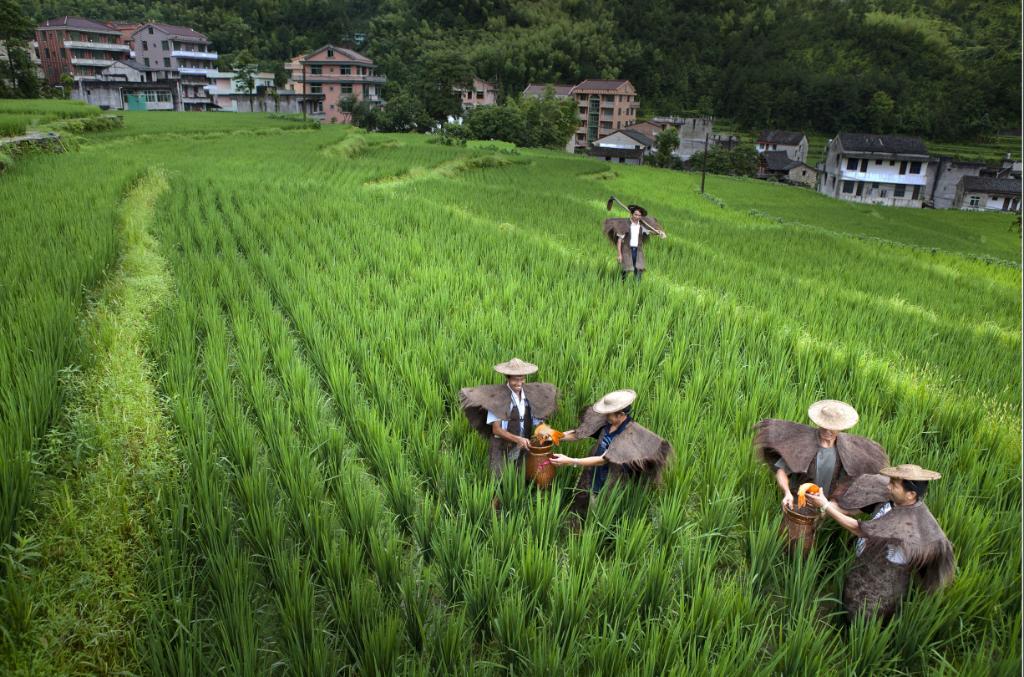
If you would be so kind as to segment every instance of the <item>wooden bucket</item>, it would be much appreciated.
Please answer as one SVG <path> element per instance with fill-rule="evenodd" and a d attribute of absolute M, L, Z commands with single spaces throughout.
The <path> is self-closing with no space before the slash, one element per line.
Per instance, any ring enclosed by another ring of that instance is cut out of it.
<path fill-rule="evenodd" d="M 525 464 L 525 472 L 527 480 L 531 481 L 542 489 L 548 489 L 555 475 L 555 467 L 550 461 L 553 454 L 552 449 L 552 443 L 540 446 L 530 445 Z"/>
<path fill-rule="evenodd" d="M 783 517 L 781 528 L 787 535 L 787 545 L 791 553 L 799 547 L 804 557 L 808 555 L 814 543 L 815 535 L 821 515 L 816 509 L 810 508 L 783 509 Z"/>

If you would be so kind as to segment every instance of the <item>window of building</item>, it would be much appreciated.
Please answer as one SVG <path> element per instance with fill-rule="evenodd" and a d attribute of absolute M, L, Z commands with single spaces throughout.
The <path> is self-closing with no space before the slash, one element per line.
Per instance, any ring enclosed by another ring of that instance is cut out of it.
<path fill-rule="evenodd" d="M 883 198 L 887 197 L 887 195 L 888 191 L 883 189 L 880 193 L 880 197 Z"/>
<path fill-rule="evenodd" d="M 896 185 L 894 188 L 894 197 L 899 198 L 903 198 L 905 194 L 905 185 Z"/>
<path fill-rule="evenodd" d="M 154 32 L 154 30 L 152 26 L 151 26 L 149 27 L 148 28 L 148 34 L 152 35 Z"/>
<path fill-rule="evenodd" d="M 169 51 L 168 41 L 162 41 L 161 44 L 161 49 L 165 51 Z"/>
<path fill-rule="evenodd" d="M 877 189 L 879 186 L 880 185 L 876 182 L 872 182 L 872 189 Z"/>
<path fill-rule="evenodd" d="M 858 166 L 858 160 L 855 158 L 848 158 L 847 169 L 851 171 L 856 171 Z"/>
<path fill-rule="evenodd" d="M 918 161 L 916 162 L 911 162 L 910 166 L 910 170 L 909 170 L 911 174 L 919 174 L 921 170 L 922 163 Z"/>
<path fill-rule="evenodd" d="M 913 190 L 912 199 L 917 200 L 919 199 L 920 195 L 920 186 L 914 186 Z"/>
<path fill-rule="evenodd" d="M 147 56 L 145 59 L 144 57 L 144 64 L 147 68 L 148 67 L 150 66 L 150 60 Z"/>
<path fill-rule="evenodd" d="M 310 85 L 310 92 L 313 94 L 321 94 L 322 92 L 322 85 L 320 84 L 314 84 Z"/>
<path fill-rule="evenodd" d="M 867 172 L 868 168 L 868 163 L 869 163 L 868 159 L 862 159 L 861 162 L 860 172 Z"/>
<path fill-rule="evenodd" d="M 976 195 L 971 195 L 969 201 L 969 206 L 976 209 L 980 204 L 980 197 Z"/>
<path fill-rule="evenodd" d="M 327 52 L 327 56 L 328 58 L 332 58 L 334 55 L 334 50 L 332 49 L 328 49 Z"/>
<path fill-rule="evenodd" d="M 875 162 L 876 166 L 878 166 L 882 165 L 882 161 L 876 159 Z"/>
<path fill-rule="evenodd" d="M 351 94 L 353 90 L 353 88 L 351 84 L 342 84 L 341 87 L 341 93 L 344 94 Z"/>
<path fill-rule="evenodd" d="M 848 194 L 853 193 L 854 186 L 854 182 L 850 181 L 843 181 L 842 186 L 842 192 Z"/>
<path fill-rule="evenodd" d="M 148 45 L 147 41 L 142 41 L 142 50 L 144 51 L 148 50 Z"/>
<path fill-rule="evenodd" d="M 476 94 L 476 98 L 479 100 L 483 100 L 485 95 L 486 94 L 482 91 L 477 91 Z"/>
<path fill-rule="evenodd" d="M 322 66 L 320 65 L 312 65 L 310 68 L 310 74 L 315 75 L 321 75 L 322 73 Z"/>
<path fill-rule="evenodd" d="M 345 75 L 350 75 L 351 73 L 351 67 L 349 66 L 341 66 L 339 69 L 340 74 Z"/>

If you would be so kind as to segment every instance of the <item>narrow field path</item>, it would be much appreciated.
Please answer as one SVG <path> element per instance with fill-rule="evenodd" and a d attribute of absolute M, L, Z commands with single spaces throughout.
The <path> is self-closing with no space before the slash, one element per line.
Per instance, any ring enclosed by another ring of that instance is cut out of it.
<path fill-rule="evenodd" d="M 138 655 L 139 635 L 150 602 L 144 577 L 154 548 L 158 496 L 179 474 L 147 351 L 152 316 L 169 298 L 173 281 L 149 231 L 156 202 L 169 187 L 163 171 L 152 170 L 142 175 L 126 194 L 121 207 L 121 256 L 117 266 L 96 294 L 80 321 L 80 338 L 87 363 L 65 371 L 64 381 L 71 398 L 44 449 L 41 499 L 28 535 L 38 557 L 25 572 L 31 603 L 27 608 L 21 635 L 15 639 L 3 671 L 16 674 L 138 673 L 142 658 Z"/>

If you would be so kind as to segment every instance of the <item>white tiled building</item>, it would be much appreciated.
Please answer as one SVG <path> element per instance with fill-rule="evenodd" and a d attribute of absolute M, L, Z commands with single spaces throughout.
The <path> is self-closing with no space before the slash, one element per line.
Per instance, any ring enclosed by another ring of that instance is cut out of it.
<path fill-rule="evenodd" d="M 931 160 L 924 142 L 914 137 L 887 135 L 841 133 L 829 142 L 826 151 L 826 159 L 818 178 L 818 191 L 834 198 L 880 205 L 907 207 L 921 207 L 928 192 L 929 164 Z"/>

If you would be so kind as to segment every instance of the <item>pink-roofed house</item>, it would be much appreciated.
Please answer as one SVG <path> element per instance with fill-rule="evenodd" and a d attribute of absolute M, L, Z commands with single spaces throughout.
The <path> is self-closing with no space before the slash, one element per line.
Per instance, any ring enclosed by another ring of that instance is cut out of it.
<path fill-rule="evenodd" d="M 619 129 L 635 124 L 638 107 L 636 88 L 627 80 L 607 80 L 587 79 L 572 88 L 571 95 L 576 100 L 580 125 L 566 149 L 572 152 L 584 151 L 599 138 Z"/>
<path fill-rule="evenodd" d="M 376 64 L 370 59 L 351 49 L 328 44 L 308 54 L 296 56 L 284 65 L 289 74 L 288 88 L 294 92 L 312 97 L 323 97 L 312 101 L 312 115 L 328 123 L 339 123 L 346 124 L 351 122 L 351 113 L 344 111 L 343 100 L 350 99 L 357 102 L 366 101 L 378 105 L 382 103 L 381 93 L 387 78 L 378 74 Z"/>

